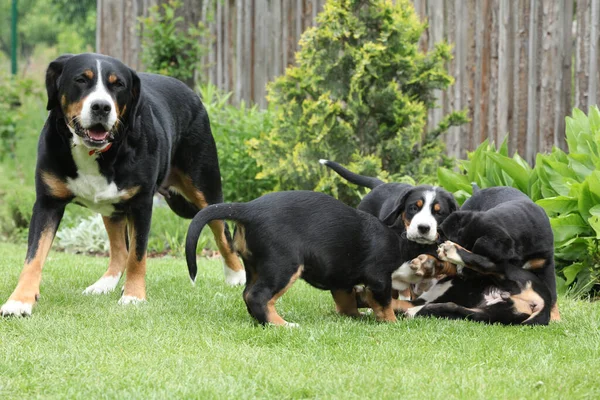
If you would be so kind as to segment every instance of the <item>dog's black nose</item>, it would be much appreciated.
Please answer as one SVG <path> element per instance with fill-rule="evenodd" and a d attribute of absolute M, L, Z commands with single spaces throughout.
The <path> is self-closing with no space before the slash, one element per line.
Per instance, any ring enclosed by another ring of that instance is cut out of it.
<path fill-rule="evenodd" d="M 418 229 L 419 233 L 424 234 L 428 233 L 430 230 L 430 226 L 428 225 L 418 225 Z"/>
<path fill-rule="evenodd" d="M 112 108 L 110 103 L 107 101 L 103 100 L 99 100 L 92 103 L 91 108 L 93 114 L 99 116 L 107 116 L 110 112 Z"/>

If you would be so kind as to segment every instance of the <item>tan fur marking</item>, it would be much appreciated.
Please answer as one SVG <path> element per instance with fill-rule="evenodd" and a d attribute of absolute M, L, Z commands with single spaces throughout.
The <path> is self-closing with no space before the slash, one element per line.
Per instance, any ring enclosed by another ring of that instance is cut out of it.
<path fill-rule="evenodd" d="M 73 194 L 67 186 L 65 181 L 60 179 L 52 173 L 45 171 L 41 171 L 41 177 L 43 182 L 48 188 L 50 192 L 51 196 L 61 199 L 66 199 L 74 196 Z"/>
<path fill-rule="evenodd" d="M 292 276 L 288 284 L 279 292 L 272 297 L 267 304 L 267 321 L 272 324 L 277 325 L 284 325 L 288 323 L 277 313 L 275 307 L 275 303 L 293 284 L 300 276 L 303 270 L 303 266 L 301 264 L 297 271 Z"/>
<path fill-rule="evenodd" d="M 103 221 L 108 235 L 110 247 L 109 260 L 109 266 L 103 277 L 113 277 L 122 274 L 125 269 L 127 262 L 128 254 L 125 237 L 127 224 L 125 219 L 115 221 L 108 217 L 103 216 Z"/>
<path fill-rule="evenodd" d="M 540 269 L 544 267 L 546 262 L 546 260 L 542 258 L 536 258 L 538 259 L 534 259 L 527 261 L 523 268 L 530 270 Z"/>
<path fill-rule="evenodd" d="M 78 118 L 81 114 L 81 112 L 85 98 L 82 99 L 74 103 L 68 104 L 66 104 L 65 113 L 66 118 L 69 125 L 73 127 L 73 120 L 74 118 Z M 65 105 L 63 105 L 64 109 Z"/>
<path fill-rule="evenodd" d="M 561 319 L 560 314 L 557 303 L 555 303 L 552 307 L 550 316 L 550 320 L 553 321 L 560 321 Z"/>
<path fill-rule="evenodd" d="M 395 322 L 396 320 L 392 304 L 396 304 L 396 302 L 402 302 L 402 300 L 392 299 L 388 305 L 384 307 L 375 300 L 373 296 L 372 292 L 369 288 L 365 288 L 365 298 L 370 308 L 372 308 L 376 318 L 379 321 L 391 322 Z M 395 302 L 392 300 L 396 300 Z"/>
<path fill-rule="evenodd" d="M 406 212 L 403 212 L 402 215 L 402 219 L 404 224 L 406 228 L 407 229 L 408 229 L 410 225 L 410 221 L 406 218 Z"/>
<path fill-rule="evenodd" d="M 410 302 L 403 300 L 396 299 L 392 299 L 392 309 L 395 311 L 405 312 L 410 308 L 414 307 L 414 305 Z"/>
<path fill-rule="evenodd" d="M 136 253 L 136 234 L 133 222 L 128 220 L 129 240 L 130 248 L 131 250 L 128 255 L 126 269 L 126 278 L 125 280 L 123 296 L 129 296 L 144 300 L 146 299 L 145 279 L 146 271 L 146 252 L 144 252 L 142 259 L 138 260 Z"/>
<path fill-rule="evenodd" d="M 114 74 L 110 74 L 108 78 L 108 82 L 112 84 L 116 82 L 117 80 L 117 76 Z"/>
<path fill-rule="evenodd" d="M 532 288 L 531 282 L 527 282 L 525 288 L 518 294 L 510 296 L 514 303 L 513 307 L 516 313 L 528 314 L 530 316 L 526 321 L 534 317 L 542 311 L 544 307 L 544 301 L 539 294 L 535 292 Z"/>
<path fill-rule="evenodd" d="M 354 317 L 360 316 L 357 306 L 356 295 L 354 290 L 350 292 L 342 290 L 336 290 L 331 292 L 336 305 L 336 310 L 339 314 Z"/>
<path fill-rule="evenodd" d="M 400 292 L 394 290 L 393 293 L 393 298 L 397 299 L 399 295 L 401 295 L 406 298 L 411 298 L 412 300 L 412 291 L 410 287 L 409 287 L 404 290 Z"/>
<path fill-rule="evenodd" d="M 61 104 L 63 108 L 66 106 L 66 96 L 63 94 L 61 97 Z"/>
<path fill-rule="evenodd" d="M 9 298 L 11 300 L 29 304 L 33 304 L 39 295 L 39 291 L 43 266 L 52 244 L 54 237 L 54 228 L 48 228 L 42 232 L 35 256 L 28 262 L 26 261 L 18 281 L 18 284 Z"/>
<path fill-rule="evenodd" d="M 246 258 L 251 255 L 250 251 L 248 250 L 245 235 L 245 228 L 242 224 L 238 224 L 233 238 L 233 245 L 234 251 L 238 252 L 242 257 Z"/>
<path fill-rule="evenodd" d="M 446 261 L 439 261 L 436 263 L 435 274 L 436 278 L 440 278 L 444 276 L 456 276 L 457 274 L 457 269 L 456 265 Z"/>
<path fill-rule="evenodd" d="M 121 198 L 122 201 L 126 201 L 129 200 L 135 196 L 139 191 L 140 190 L 140 186 L 136 186 L 129 188 L 125 189 L 125 193 Z"/>
<path fill-rule="evenodd" d="M 439 203 L 436 203 L 433 208 L 433 209 L 435 212 L 439 212 L 441 209 L 441 207 Z"/>
<path fill-rule="evenodd" d="M 84 75 L 89 79 L 92 80 L 94 78 L 94 74 L 92 70 L 91 70 L 88 69 L 84 71 Z"/>
<path fill-rule="evenodd" d="M 424 203 L 423 204 L 423 200 L 419 200 L 416 202 L 416 206 L 419 208 L 421 208 L 422 207 Z"/>
<path fill-rule="evenodd" d="M 188 200 L 201 209 L 208 205 L 203 193 L 194 186 L 191 178 L 176 168 L 172 168 L 169 175 L 163 185 L 167 187 L 172 186 Z M 234 271 L 242 271 L 243 267 L 239 259 L 230 248 L 225 235 L 224 224 L 222 220 L 213 220 L 209 224 L 220 252 L 229 268 Z"/>

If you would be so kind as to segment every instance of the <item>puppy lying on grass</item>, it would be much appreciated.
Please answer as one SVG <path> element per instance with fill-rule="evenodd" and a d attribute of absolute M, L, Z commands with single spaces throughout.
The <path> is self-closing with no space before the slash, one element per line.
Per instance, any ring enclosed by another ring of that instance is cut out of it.
<path fill-rule="evenodd" d="M 197 272 L 196 251 L 199 236 L 205 225 L 214 220 L 231 220 L 237 222 L 233 240 L 234 249 L 243 259 L 246 270 L 246 285 L 243 295 L 249 313 L 262 324 L 289 325 L 276 311 L 275 303 L 297 279 L 301 278 L 316 288 L 331 291 L 338 313 L 354 317 L 359 315 L 354 289 L 355 285 L 363 284 L 367 288 L 365 299 L 379 321 L 396 321 L 392 305 L 392 276 L 401 263 L 400 237 L 374 216 L 348 206 L 325 194 L 306 191 L 291 191 L 268 194 L 247 203 L 216 204 L 206 207 L 195 216 L 188 230 L 186 242 L 186 258 L 191 280 L 195 281 Z"/>

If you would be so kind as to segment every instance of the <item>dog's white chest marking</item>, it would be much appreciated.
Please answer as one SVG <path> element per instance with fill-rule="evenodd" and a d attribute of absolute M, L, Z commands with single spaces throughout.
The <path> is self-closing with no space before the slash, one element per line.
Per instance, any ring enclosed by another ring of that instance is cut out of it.
<path fill-rule="evenodd" d="M 124 190 L 119 190 L 114 182 L 108 182 L 107 178 L 100 173 L 98 164 L 96 160 L 98 154 L 89 155 L 89 149 L 84 145 L 79 137 L 75 135 L 73 137 L 73 145 L 71 152 L 76 165 L 78 174 L 76 178 L 67 178 L 67 185 L 75 197 L 74 201 L 88 208 L 105 216 L 110 216 L 114 211 L 114 204 L 119 202 L 128 192 Z"/>

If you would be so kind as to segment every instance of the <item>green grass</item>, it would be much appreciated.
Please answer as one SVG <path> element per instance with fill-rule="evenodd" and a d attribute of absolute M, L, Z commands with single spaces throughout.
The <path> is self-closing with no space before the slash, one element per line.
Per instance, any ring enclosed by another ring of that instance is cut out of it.
<path fill-rule="evenodd" d="M 231 288 L 224 285 L 220 260 L 202 260 L 196 287 L 190 286 L 183 258 L 149 259 L 147 280 L 149 302 L 140 306 L 117 306 L 118 293 L 97 297 L 82 296 L 81 291 L 103 273 L 107 259 L 52 252 L 45 267 L 40 301 L 30 319 L 0 319 L 0 398 L 316 398 L 502 398 L 600 398 L 600 378 L 597 365 L 600 358 L 600 304 L 560 298 L 563 321 L 546 327 L 517 327 L 487 326 L 470 322 L 424 319 L 402 320 L 395 324 L 380 324 L 369 318 L 354 320 L 335 315 L 330 295 L 299 281 L 278 303 L 279 312 L 289 321 L 299 323 L 301 328 L 293 329 L 257 326 L 250 318 L 242 301 L 241 288 Z M 0 243 L 0 295 L 4 301 L 15 286 L 25 252 L 24 246 Z"/>

